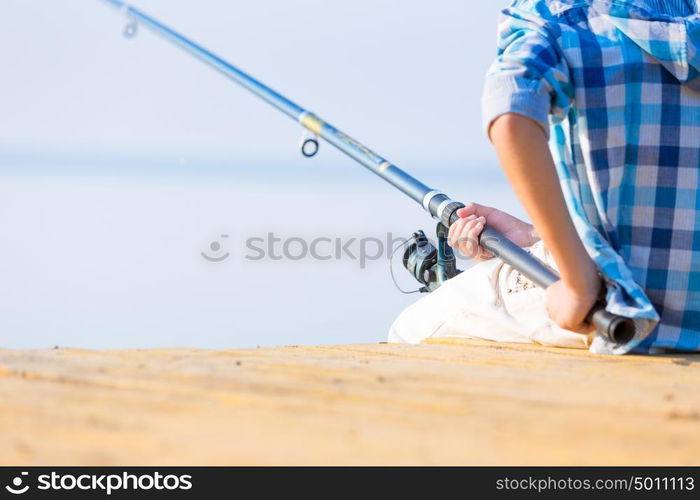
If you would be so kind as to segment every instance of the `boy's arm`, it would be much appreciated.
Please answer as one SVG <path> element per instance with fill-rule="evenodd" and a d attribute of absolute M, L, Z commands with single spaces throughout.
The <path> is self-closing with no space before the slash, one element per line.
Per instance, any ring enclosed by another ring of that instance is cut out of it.
<path fill-rule="evenodd" d="M 550 317 L 563 328 L 584 333 L 592 328 L 584 320 L 597 299 L 601 288 L 601 281 L 597 273 L 597 267 L 587 253 L 576 231 L 565 202 L 548 144 L 547 136 L 541 124 L 520 114 L 506 113 L 495 120 L 489 129 L 489 136 L 495 147 L 502 165 L 518 197 L 523 204 L 537 231 L 555 260 L 562 279 L 547 289 L 547 307 Z"/>

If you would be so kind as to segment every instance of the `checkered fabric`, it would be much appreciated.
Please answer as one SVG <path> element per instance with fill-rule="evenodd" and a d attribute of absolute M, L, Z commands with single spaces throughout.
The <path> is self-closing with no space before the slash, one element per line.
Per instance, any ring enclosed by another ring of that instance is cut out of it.
<path fill-rule="evenodd" d="M 570 213 L 587 250 L 607 279 L 608 311 L 636 319 L 637 336 L 626 346 L 613 346 L 598 336 L 591 349 L 597 352 L 625 353 L 629 352 L 700 351 L 700 13 L 700 0 L 516 0 L 503 12 L 499 28 L 499 55 L 487 75 L 483 101 L 485 126 L 489 126 L 498 116 L 512 111 L 539 121 L 550 135 L 550 145 Z"/>

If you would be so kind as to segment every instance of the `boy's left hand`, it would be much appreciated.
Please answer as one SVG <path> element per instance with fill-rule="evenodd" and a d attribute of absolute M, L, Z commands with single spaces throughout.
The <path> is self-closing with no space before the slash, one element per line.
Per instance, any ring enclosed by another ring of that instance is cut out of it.
<path fill-rule="evenodd" d="M 458 210 L 457 215 L 461 218 L 449 227 L 448 245 L 477 262 L 481 262 L 494 258 L 492 254 L 479 246 L 479 238 L 486 224 L 494 229 L 519 246 L 526 247 L 535 244 L 539 239 L 532 225 L 498 209 L 470 202 L 468 205 Z"/>

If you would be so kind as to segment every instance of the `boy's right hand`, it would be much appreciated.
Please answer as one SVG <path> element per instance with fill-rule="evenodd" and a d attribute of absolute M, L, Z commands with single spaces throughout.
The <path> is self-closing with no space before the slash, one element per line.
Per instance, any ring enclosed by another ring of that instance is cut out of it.
<path fill-rule="evenodd" d="M 528 247 L 540 240 L 533 226 L 511 215 L 494 208 L 481 205 L 475 203 L 471 203 L 456 212 L 460 219 L 450 226 L 448 240 L 451 247 L 478 262 L 488 260 L 494 257 L 492 254 L 479 246 L 479 237 L 486 224 L 496 230 L 521 247 Z"/>

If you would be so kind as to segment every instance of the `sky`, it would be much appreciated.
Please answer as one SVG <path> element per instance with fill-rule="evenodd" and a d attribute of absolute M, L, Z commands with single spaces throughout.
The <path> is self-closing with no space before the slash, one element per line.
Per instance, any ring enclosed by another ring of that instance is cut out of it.
<path fill-rule="evenodd" d="M 4 0 L 0 39 L 0 348 L 44 348 L 56 345 L 89 348 L 203 347 L 217 348 L 383 341 L 394 317 L 418 297 L 399 293 L 392 284 L 385 245 L 383 255 L 361 267 L 357 259 L 247 259 L 248 244 L 253 238 L 312 241 L 321 238 L 344 242 L 407 236 L 420 227 L 429 233 L 436 223 L 413 202 L 325 144 L 313 160 L 303 159 L 298 150 L 302 128 L 284 115 L 182 51 L 143 29 L 133 41 L 122 38 L 123 16 L 101 0 Z M 134 5 L 193 39 L 362 142 L 428 184 L 460 200 L 490 204 L 522 216 L 481 128 L 480 99 L 483 77 L 495 53 L 496 20 L 503 1 L 417 0 L 257 0 L 253 3 L 216 0 L 136 0 Z M 396 257 L 393 268 L 403 289 L 417 288 Z M 203 255 L 227 258 L 214 263 Z"/>
<path fill-rule="evenodd" d="M 445 163 L 475 166 L 495 163 L 493 153 L 481 129 L 480 102 L 482 78 L 494 54 L 497 15 L 505 1 L 481 2 L 458 0 L 356 0 L 348 3 L 335 0 L 259 0 L 252 2 L 213 0 L 140 0 L 131 3 L 190 37 L 399 164 L 423 165 Z M 101 0 L 3 0 L 3 21 L 0 36 L 0 57 L 3 69 L 0 84 L 0 149 L 7 151 L 45 152 L 51 158 L 62 152 L 185 155 L 284 161 L 296 146 L 300 129 L 290 120 L 170 44 L 143 30 L 133 41 L 121 37 L 123 17 Z"/>

